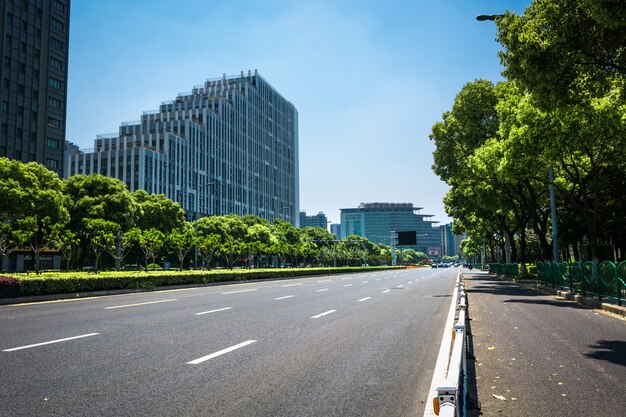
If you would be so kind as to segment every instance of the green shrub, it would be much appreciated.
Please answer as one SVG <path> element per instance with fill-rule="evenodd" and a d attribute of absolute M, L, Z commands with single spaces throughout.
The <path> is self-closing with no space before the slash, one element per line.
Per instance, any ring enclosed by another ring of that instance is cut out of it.
<path fill-rule="evenodd" d="M 66 294 L 96 291 L 131 289 L 145 289 L 175 285 L 200 285 L 209 283 L 281 278 L 300 277 L 315 275 L 328 275 L 342 273 L 352 273 L 375 270 L 394 269 L 399 267 L 344 267 L 340 268 L 289 268 L 220 270 L 172 271 L 157 270 L 148 272 L 142 271 L 104 271 L 98 274 L 92 274 L 85 272 L 54 272 L 31 275 L 20 274 L 19 277 L 4 277 L 10 280 L 13 289 L 17 284 L 17 293 L 14 288 L 9 295 L 0 295 L 2 297 L 27 296 L 57 294 Z M 0 292 L 3 287 L 0 280 Z"/>

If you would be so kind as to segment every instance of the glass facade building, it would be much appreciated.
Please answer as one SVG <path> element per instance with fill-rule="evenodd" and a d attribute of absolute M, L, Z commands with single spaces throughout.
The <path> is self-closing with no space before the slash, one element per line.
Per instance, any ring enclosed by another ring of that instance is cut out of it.
<path fill-rule="evenodd" d="M 317 227 L 327 230 L 327 222 L 328 224 L 327 216 L 323 212 L 319 212 L 317 215 L 309 216 L 306 215 L 306 212 L 300 212 L 300 228 L 309 227 Z"/>
<path fill-rule="evenodd" d="M 63 176 L 63 171 L 66 116 L 70 0 L 14 0 L 0 2 L 0 81 L 0 156 L 25 162 L 37 162 Z"/>
<path fill-rule="evenodd" d="M 418 213 L 422 208 L 414 207 L 412 203 L 362 203 L 356 208 L 341 209 L 341 225 L 340 232 L 342 240 L 348 236 L 355 235 L 365 237 L 372 242 L 388 245 L 392 245 L 392 232 L 415 231 L 417 236 L 417 246 L 405 246 L 401 248 L 409 248 L 421 251 L 431 256 L 439 256 L 442 250 L 439 227 L 430 219 L 434 216 Z"/>
<path fill-rule="evenodd" d="M 139 121 L 122 123 L 117 134 L 97 136 L 94 151 L 76 153 L 67 157 L 65 176 L 96 173 L 120 179 L 133 191 L 141 189 L 151 193 L 163 194 L 181 204 L 191 220 L 207 215 L 238 214 L 254 214 L 271 221 L 280 218 L 297 225 L 299 218 L 298 116 L 295 106 L 284 98 L 255 71 L 244 74 L 208 80 L 188 93 L 180 93 L 175 100 L 163 102 L 157 111 L 144 111 Z"/>

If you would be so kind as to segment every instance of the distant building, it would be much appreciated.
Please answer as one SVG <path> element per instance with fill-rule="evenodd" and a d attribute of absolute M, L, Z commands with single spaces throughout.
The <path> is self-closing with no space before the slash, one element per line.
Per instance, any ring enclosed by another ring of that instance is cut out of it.
<path fill-rule="evenodd" d="M 356 235 L 365 237 L 372 242 L 391 246 L 392 242 L 391 232 L 415 231 L 417 235 L 417 244 L 413 246 L 407 246 L 402 248 L 411 248 L 431 256 L 439 256 L 442 250 L 441 245 L 440 231 L 436 221 L 429 220 L 434 216 L 418 213 L 422 208 L 414 207 L 412 203 L 362 203 L 356 208 L 341 209 L 341 239 L 351 235 Z"/>
<path fill-rule="evenodd" d="M 191 220 L 208 215 L 238 214 L 254 214 L 271 221 L 281 218 L 297 226 L 299 222 L 298 113 L 294 105 L 285 99 L 265 80 L 256 71 L 245 74 L 208 80 L 188 93 L 180 93 L 175 100 L 163 102 L 158 110 L 143 112 L 140 121 L 123 123 L 116 134 L 98 136 L 93 151 L 68 156 L 65 176 L 97 173 L 119 179 L 126 183 L 130 191 L 141 190 L 165 195 L 180 204 Z"/>
<path fill-rule="evenodd" d="M 453 232 L 453 223 L 449 223 L 440 226 L 442 246 L 443 250 L 442 256 L 459 256 L 459 258 L 462 258 L 460 251 L 460 242 L 468 236 L 464 235 L 455 235 Z"/>
<path fill-rule="evenodd" d="M 318 227 L 327 230 L 327 225 L 328 221 L 326 215 L 322 212 L 320 212 L 316 215 L 311 216 L 307 216 L 305 211 L 301 211 L 299 215 L 300 219 L 300 228 L 309 227 Z"/>
<path fill-rule="evenodd" d="M 331 225 L 330 223 L 330 233 L 334 234 L 336 238 L 336 239 L 340 239 L 341 235 L 341 224 L 336 223 L 332 223 Z"/>
<path fill-rule="evenodd" d="M 39 0 L 21 1 L 0 1 L 0 60 L 0 100 L 1 104 L 0 119 L 0 156 L 24 162 L 36 161 L 62 176 L 63 171 L 66 118 L 67 86 L 69 38 L 70 0 Z"/>

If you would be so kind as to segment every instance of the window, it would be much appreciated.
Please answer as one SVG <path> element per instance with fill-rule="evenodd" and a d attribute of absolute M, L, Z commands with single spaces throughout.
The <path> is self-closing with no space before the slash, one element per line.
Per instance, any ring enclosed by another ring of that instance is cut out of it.
<path fill-rule="evenodd" d="M 4 87 L 7 91 L 10 87 L 10 80 L 7 78 L 5 78 L 4 81 Z"/>
<path fill-rule="evenodd" d="M 13 22 L 13 15 L 10 13 L 8 13 L 7 16 L 7 24 L 11 25 Z"/>
<path fill-rule="evenodd" d="M 1 132 L 6 135 L 7 133 L 8 135 L 8 125 L 5 123 L 3 123 L 1 127 Z"/>
<path fill-rule="evenodd" d="M 26 64 L 22 63 L 20 63 L 20 71 L 21 73 L 25 73 L 26 71 Z"/>
<path fill-rule="evenodd" d="M 60 127 L 61 122 L 57 119 L 52 117 L 48 117 L 47 122 L 48 125 L 54 127 Z"/>
<path fill-rule="evenodd" d="M 18 93 L 23 95 L 25 92 L 25 88 L 23 84 L 19 84 L 18 87 Z"/>
<path fill-rule="evenodd" d="M 53 18 L 52 21 L 52 27 L 57 30 L 63 32 L 65 32 L 65 24 Z"/>
<path fill-rule="evenodd" d="M 59 140 L 51 138 L 47 138 L 47 145 L 49 148 L 56 149 L 60 149 L 61 147 L 61 143 Z"/>
<path fill-rule="evenodd" d="M 50 77 L 49 80 L 49 86 L 58 89 L 62 89 L 62 82 L 52 77 Z"/>
<path fill-rule="evenodd" d="M 11 58 L 7 56 L 5 56 L 4 59 L 4 64 L 6 67 L 10 67 L 11 65 Z"/>
<path fill-rule="evenodd" d="M 65 44 L 61 41 L 53 37 L 51 39 L 51 44 L 52 48 L 60 51 L 64 51 L 65 49 Z"/>
<path fill-rule="evenodd" d="M 8 101 L 3 101 L 2 104 L 2 110 L 3 112 L 7 112 L 8 110 Z"/>
<path fill-rule="evenodd" d="M 23 130 L 20 128 L 16 128 L 16 137 L 19 138 L 23 138 Z"/>
<path fill-rule="evenodd" d="M 34 110 L 32 111 L 31 112 L 31 120 L 35 122 L 36 121 L 37 121 L 38 116 L 38 112 Z"/>
<path fill-rule="evenodd" d="M 24 112 L 24 108 L 22 106 L 18 106 L 17 109 L 17 113 L 19 116 L 23 116 Z"/>
<path fill-rule="evenodd" d="M 53 1 L 53 8 L 63 13 L 66 13 L 67 9 L 67 6 L 63 3 L 59 1 L 55 0 L 56 1 Z"/>
<path fill-rule="evenodd" d="M 48 103 L 49 107 L 59 109 L 61 108 L 61 101 L 51 97 L 49 97 L 49 99 Z"/>
<path fill-rule="evenodd" d="M 54 159 L 46 158 L 46 167 L 50 169 L 58 169 L 59 167 L 59 161 Z"/>
<path fill-rule="evenodd" d="M 5 38 L 5 41 L 7 46 L 11 46 L 12 44 L 12 36 L 7 34 Z"/>
<path fill-rule="evenodd" d="M 28 29 L 28 22 L 25 20 L 23 20 L 23 29 L 26 30 Z"/>
<path fill-rule="evenodd" d="M 51 57 L 50 60 L 50 65 L 51 67 L 59 70 L 63 70 L 63 62 L 53 57 Z"/>
<path fill-rule="evenodd" d="M 21 46 L 22 52 L 26 52 L 27 50 L 27 43 L 25 42 L 21 42 Z"/>

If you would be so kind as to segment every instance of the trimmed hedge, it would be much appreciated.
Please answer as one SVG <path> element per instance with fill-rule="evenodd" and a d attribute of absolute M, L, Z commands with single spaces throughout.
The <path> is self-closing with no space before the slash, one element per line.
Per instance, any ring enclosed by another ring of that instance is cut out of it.
<path fill-rule="evenodd" d="M 81 272 L 55 273 L 46 273 L 39 275 L 17 275 L 0 277 L 0 298 L 41 295 L 78 293 L 82 292 L 133 289 L 148 289 L 165 286 L 203 284 L 221 282 L 225 282 L 280 278 L 301 277 L 315 275 L 327 275 L 399 268 L 400 267 L 346 267 L 342 268 L 324 268 L 252 269 L 197 271 L 161 271 L 139 272 L 134 271 L 118 272 L 103 272 L 98 274 Z"/>

